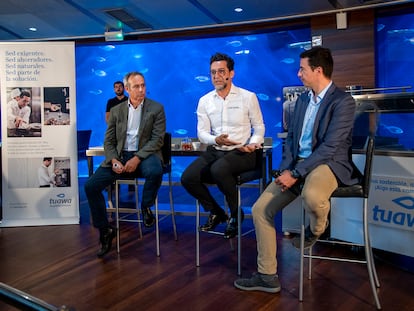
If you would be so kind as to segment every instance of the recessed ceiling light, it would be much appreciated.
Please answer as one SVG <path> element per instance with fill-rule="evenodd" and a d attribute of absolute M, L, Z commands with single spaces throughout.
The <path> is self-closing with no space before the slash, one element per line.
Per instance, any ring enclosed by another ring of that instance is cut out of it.
<path fill-rule="evenodd" d="M 29 30 L 34 32 L 38 30 L 37 29 L 36 27 L 30 27 Z"/>
<path fill-rule="evenodd" d="M 233 10 L 238 13 L 239 13 L 243 11 L 244 10 L 240 7 L 238 7 Z"/>

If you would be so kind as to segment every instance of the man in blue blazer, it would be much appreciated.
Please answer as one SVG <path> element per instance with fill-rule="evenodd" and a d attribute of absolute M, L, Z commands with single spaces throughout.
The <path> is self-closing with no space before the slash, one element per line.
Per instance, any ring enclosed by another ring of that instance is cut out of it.
<path fill-rule="evenodd" d="M 154 204 L 157 193 L 161 185 L 163 171 L 161 150 L 163 143 L 166 126 L 166 119 L 163 105 L 146 97 L 146 88 L 144 76 L 138 72 L 130 72 L 124 77 L 125 88 L 129 95 L 129 99 L 111 109 L 104 141 L 104 148 L 105 160 L 85 184 L 85 192 L 88 200 L 94 227 L 99 228 L 101 248 L 97 254 L 98 257 L 102 257 L 110 251 L 113 239 L 116 235 L 116 229 L 110 226 L 107 216 L 106 203 L 102 191 L 120 177 L 145 177 L 141 206 L 145 227 L 152 227 L 155 221 L 151 208 Z"/>
<path fill-rule="evenodd" d="M 351 147 L 355 108 L 355 103 L 353 97 L 336 87 L 331 79 L 333 68 L 333 59 L 329 49 L 321 47 L 315 47 L 300 54 L 300 67 L 298 76 L 309 91 L 304 93 L 297 99 L 292 120 L 289 125 L 288 131 L 278 175 L 260 196 L 252 208 L 252 212 L 256 234 L 258 255 L 257 260 L 258 272 L 248 279 L 239 279 L 234 282 L 235 287 L 244 290 L 256 290 L 273 293 L 279 292 L 281 288 L 277 273 L 276 244 L 276 231 L 274 225 L 274 216 L 297 197 L 301 195 L 310 219 L 310 226 L 306 229 L 305 240 L 305 248 L 311 247 L 325 230 L 328 224 L 327 218 L 330 208 L 330 196 L 339 184 L 350 185 L 358 181 L 352 177 L 353 169 L 349 151 Z"/>

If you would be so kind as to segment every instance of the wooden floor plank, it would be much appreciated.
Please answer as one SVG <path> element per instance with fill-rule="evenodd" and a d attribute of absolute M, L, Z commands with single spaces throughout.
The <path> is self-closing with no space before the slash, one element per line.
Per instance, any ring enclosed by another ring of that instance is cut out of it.
<path fill-rule="evenodd" d="M 117 311 L 154 310 L 207 310 L 211 311 L 228 310 L 248 311 L 255 310 L 296 310 L 316 311 L 331 310 L 375 310 L 366 270 L 364 265 L 315 261 L 312 281 L 305 280 L 304 301 L 298 302 L 299 253 L 292 245 L 289 237 L 278 234 L 278 251 L 279 275 L 283 289 L 278 295 L 259 292 L 245 292 L 235 289 L 232 282 L 237 278 L 237 253 L 231 250 L 228 241 L 219 236 L 201 234 L 200 268 L 195 266 L 195 219 L 191 216 L 177 216 L 178 241 L 174 240 L 171 221 L 168 217 L 160 224 L 161 256 L 157 258 L 155 247 L 155 234 L 152 229 L 145 229 L 143 239 L 138 239 L 137 224 L 122 224 L 121 235 L 121 253 L 117 255 L 115 248 L 103 259 L 96 258 L 98 248 L 98 233 L 87 221 L 88 207 L 85 199 L 81 196 L 80 201 L 84 221 L 79 225 L 4 228 L 0 229 L 0 281 L 57 306 L 68 305 L 77 310 L 113 310 Z M 382 261 L 377 255 L 377 268 L 381 284 L 379 295 L 384 310 L 414 311 L 412 291 L 414 284 L 414 274 Z M 243 238 L 243 276 L 248 276 L 256 270 L 256 245 L 254 232 Z M 322 245 L 317 247 L 328 253 L 353 252 L 349 249 Z M 0 302 L 0 310 L 16 310 Z M 244 223 L 245 227 L 253 226 L 248 218 Z"/>

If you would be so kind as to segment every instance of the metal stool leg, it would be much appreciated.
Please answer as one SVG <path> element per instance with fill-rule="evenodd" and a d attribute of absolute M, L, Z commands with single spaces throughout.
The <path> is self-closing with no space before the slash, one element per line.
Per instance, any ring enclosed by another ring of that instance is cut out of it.
<path fill-rule="evenodd" d="M 173 229 L 174 233 L 174 237 L 176 241 L 178 240 L 177 231 L 176 227 L 175 214 L 173 198 L 173 194 L 172 179 L 171 174 L 168 174 L 169 182 L 169 193 L 170 205 L 170 209 L 172 220 Z"/>
<path fill-rule="evenodd" d="M 373 265 L 372 251 L 369 239 L 367 208 L 368 203 L 368 199 L 366 198 L 364 199 L 363 216 L 363 222 L 364 240 L 364 244 L 367 268 L 371 287 L 377 309 L 381 309 L 381 306 L 376 289 L 379 287 L 379 283 L 375 269 Z"/>
<path fill-rule="evenodd" d="M 199 251 L 200 244 L 199 246 L 200 240 L 199 242 L 200 236 L 199 228 L 200 224 L 200 205 L 197 199 L 196 202 L 196 266 L 198 267 L 200 266 L 199 253 L 200 249 Z"/>
<path fill-rule="evenodd" d="M 134 192 L 135 198 L 135 207 L 137 210 L 137 218 L 139 234 L 139 238 L 141 239 L 143 238 L 142 227 L 141 215 L 139 207 L 139 196 L 138 181 L 139 180 L 135 179 L 134 188 L 135 194 Z"/>
<path fill-rule="evenodd" d="M 303 207 L 303 202 L 302 204 L 301 230 L 300 235 L 300 271 L 299 290 L 299 301 L 303 301 L 303 286 L 304 268 L 304 245 L 305 225 L 305 211 Z"/>
<path fill-rule="evenodd" d="M 240 277 L 241 273 L 241 251 L 242 253 L 241 246 L 241 239 L 242 235 L 241 230 L 242 223 L 241 214 L 241 199 L 240 188 L 239 186 L 237 187 L 238 193 L 238 216 L 237 214 L 238 224 L 237 243 L 238 252 L 237 256 L 238 258 L 238 264 L 237 273 Z"/>
<path fill-rule="evenodd" d="M 115 210 L 116 224 L 117 242 L 117 251 L 118 255 L 120 251 L 120 237 L 119 218 L 119 188 L 118 190 L 119 185 L 117 180 L 115 183 Z"/>
<path fill-rule="evenodd" d="M 155 219 L 156 243 L 156 249 L 157 255 L 159 258 L 160 254 L 160 244 L 159 227 L 159 217 L 158 200 L 158 196 L 156 196 L 155 203 Z"/>

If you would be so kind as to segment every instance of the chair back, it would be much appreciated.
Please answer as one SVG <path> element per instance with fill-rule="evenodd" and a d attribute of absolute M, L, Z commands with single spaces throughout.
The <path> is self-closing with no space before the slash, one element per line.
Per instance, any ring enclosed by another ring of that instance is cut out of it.
<path fill-rule="evenodd" d="M 172 160 L 171 159 L 172 155 L 171 150 L 171 133 L 166 132 L 164 136 L 164 142 L 161 151 L 162 151 L 163 163 L 163 173 L 170 173 L 171 171 L 171 164 Z"/>
<path fill-rule="evenodd" d="M 365 165 L 363 178 L 362 183 L 362 185 L 365 199 L 366 198 L 367 198 L 369 194 L 372 171 L 372 168 L 373 158 L 375 146 L 375 140 L 373 136 L 372 135 L 367 138 Z"/>
<path fill-rule="evenodd" d="M 77 143 L 78 159 L 82 158 L 86 158 L 86 151 L 89 147 L 90 139 L 92 130 L 78 130 L 77 133 Z"/>
<path fill-rule="evenodd" d="M 374 145 L 375 145 L 373 136 L 369 136 L 366 141 L 365 146 L 365 161 L 363 174 L 357 167 L 352 160 L 352 149 L 350 149 L 349 154 L 353 169 L 352 177 L 358 179 L 358 183 L 349 186 L 345 185 L 341 185 L 332 193 L 332 197 L 355 197 L 368 198 L 370 187 L 374 149 Z"/>

